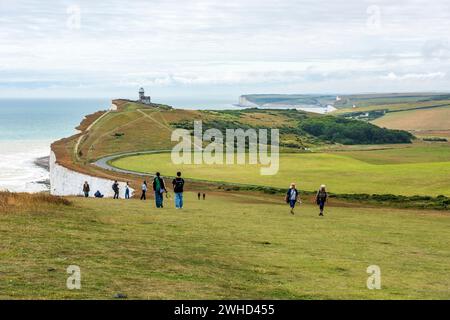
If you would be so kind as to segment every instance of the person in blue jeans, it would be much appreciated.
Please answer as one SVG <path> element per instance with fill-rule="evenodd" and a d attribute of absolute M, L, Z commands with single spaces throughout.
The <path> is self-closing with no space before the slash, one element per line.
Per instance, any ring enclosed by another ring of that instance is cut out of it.
<path fill-rule="evenodd" d="M 167 192 L 163 178 L 161 177 L 159 172 L 157 172 L 155 177 L 153 181 L 153 190 L 155 194 L 155 200 L 157 209 L 158 208 L 163 208 L 163 196 L 164 192 Z"/>
<path fill-rule="evenodd" d="M 293 215 L 295 214 L 294 211 L 295 206 L 297 202 L 300 202 L 299 195 L 299 193 L 294 182 L 290 185 L 290 189 L 287 191 L 286 198 L 286 202 L 290 205 L 291 211 L 289 212 Z"/>
<path fill-rule="evenodd" d="M 129 182 L 126 183 L 125 194 L 125 199 L 130 199 L 130 195 Z"/>
<path fill-rule="evenodd" d="M 324 208 L 326 203 L 328 199 L 328 195 L 326 190 L 326 186 L 325 185 L 321 185 L 319 190 L 316 196 L 316 202 L 319 207 L 320 211 L 319 216 L 323 216 Z"/>
<path fill-rule="evenodd" d="M 175 195 L 175 205 L 176 209 L 182 209 L 183 207 L 183 200 L 184 184 L 185 182 L 183 178 L 181 178 L 181 172 L 177 172 L 177 176 L 172 182 L 173 187 Z"/>

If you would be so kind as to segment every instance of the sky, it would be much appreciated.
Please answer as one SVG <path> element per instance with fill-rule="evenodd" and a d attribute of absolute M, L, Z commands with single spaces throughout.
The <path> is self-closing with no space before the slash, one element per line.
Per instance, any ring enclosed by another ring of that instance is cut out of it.
<path fill-rule="evenodd" d="M 237 99 L 240 94 L 265 93 L 334 93 L 450 91 L 450 2 L 446 0 L 277 0 L 182 0 L 81 0 L 77 1 L 53 0 L 0 0 L 0 97 L 83 97 L 134 98 L 142 85 L 148 93 L 161 100 L 168 97 L 183 98 Z"/>

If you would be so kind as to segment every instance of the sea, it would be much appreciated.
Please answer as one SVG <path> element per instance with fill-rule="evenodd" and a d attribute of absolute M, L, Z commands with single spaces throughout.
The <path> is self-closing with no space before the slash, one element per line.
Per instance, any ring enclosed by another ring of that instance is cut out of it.
<path fill-rule="evenodd" d="M 107 98 L 89 99 L 0 99 L 0 191 L 7 190 L 13 192 L 40 192 L 48 190 L 49 171 L 38 160 L 49 156 L 51 142 L 67 137 L 76 133 L 75 127 L 81 122 L 85 115 L 101 110 L 108 110 L 111 104 L 111 100 Z M 154 102 L 171 105 L 178 108 L 193 109 L 231 109 L 236 108 L 233 104 L 233 98 L 228 101 L 224 100 L 168 99 L 162 99 Z"/>

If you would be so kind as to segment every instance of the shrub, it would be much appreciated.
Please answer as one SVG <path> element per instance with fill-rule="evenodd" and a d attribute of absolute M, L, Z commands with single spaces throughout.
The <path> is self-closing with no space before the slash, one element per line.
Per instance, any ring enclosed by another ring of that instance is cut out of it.
<path fill-rule="evenodd" d="M 383 144 L 410 143 L 413 138 L 413 135 L 406 131 L 381 128 L 369 123 L 360 121 L 330 116 L 325 116 L 306 119 L 300 123 L 300 128 L 304 131 L 323 140 L 327 140 L 332 142 L 351 145 L 352 144 Z"/>

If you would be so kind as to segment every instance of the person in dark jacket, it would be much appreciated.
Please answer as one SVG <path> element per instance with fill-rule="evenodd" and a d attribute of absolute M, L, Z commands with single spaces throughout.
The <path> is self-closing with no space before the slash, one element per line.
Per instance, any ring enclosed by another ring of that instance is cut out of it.
<path fill-rule="evenodd" d="M 324 208 L 326 203 L 328 199 L 328 195 L 326 191 L 326 186 L 322 184 L 316 196 L 316 202 L 319 207 L 320 211 L 319 216 L 323 216 Z"/>
<path fill-rule="evenodd" d="M 175 205 L 176 209 L 182 209 L 183 207 L 183 198 L 184 186 L 185 182 L 183 178 L 181 178 L 181 172 L 177 172 L 177 176 L 172 182 L 173 188 L 175 195 Z"/>
<path fill-rule="evenodd" d="M 90 197 L 89 196 L 90 191 L 90 187 L 87 181 L 86 180 L 83 186 L 83 192 L 86 198 Z"/>
<path fill-rule="evenodd" d="M 286 202 L 290 205 L 291 211 L 289 212 L 293 215 L 295 214 L 294 211 L 295 206 L 297 202 L 300 202 L 299 195 L 299 193 L 296 187 L 295 183 L 291 183 L 290 188 L 287 192 L 286 197 Z"/>
<path fill-rule="evenodd" d="M 94 195 L 95 198 L 103 198 L 104 196 L 98 189 Z"/>
<path fill-rule="evenodd" d="M 163 196 L 164 192 L 167 192 L 163 178 L 161 177 L 159 172 L 157 172 L 155 177 L 153 181 L 153 190 L 155 193 L 155 197 L 156 207 L 159 208 L 163 208 Z"/>
<path fill-rule="evenodd" d="M 114 198 L 112 199 L 119 199 L 119 185 L 117 181 L 117 179 L 112 186 L 112 188 L 114 192 Z"/>

